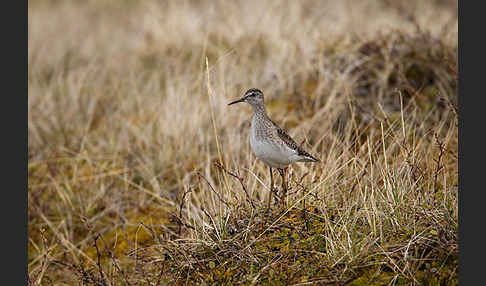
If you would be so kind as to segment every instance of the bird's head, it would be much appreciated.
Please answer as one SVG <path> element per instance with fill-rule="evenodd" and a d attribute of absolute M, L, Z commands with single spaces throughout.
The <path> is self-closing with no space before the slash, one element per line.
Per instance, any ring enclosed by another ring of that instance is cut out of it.
<path fill-rule="evenodd" d="M 252 89 L 247 90 L 244 95 L 243 97 L 228 104 L 229 105 L 230 105 L 241 102 L 246 102 L 253 106 L 258 106 L 263 105 L 264 101 L 264 96 L 262 91 L 258 89 L 254 88 L 250 88 Z"/>

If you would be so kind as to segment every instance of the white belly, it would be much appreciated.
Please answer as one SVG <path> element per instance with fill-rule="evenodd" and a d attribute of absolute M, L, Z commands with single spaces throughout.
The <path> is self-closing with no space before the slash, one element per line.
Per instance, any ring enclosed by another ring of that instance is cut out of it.
<path fill-rule="evenodd" d="M 271 141 L 261 140 L 256 140 L 255 136 L 250 136 L 250 145 L 252 150 L 256 157 L 272 167 L 277 168 L 284 168 L 292 162 L 291 159 L 295 155 L 295 151 L 292 150 L 283 146 L 276 145 L 271 143 Z"/>

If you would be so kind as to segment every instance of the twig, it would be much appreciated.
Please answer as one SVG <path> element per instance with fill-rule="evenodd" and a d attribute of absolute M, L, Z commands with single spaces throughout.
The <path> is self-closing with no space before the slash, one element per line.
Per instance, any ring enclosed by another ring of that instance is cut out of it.
<path fill-rule="evenodd" d="M 434 175 L 434 192 L 437 192 L 437 180 L 439 172 L 442 170 L 443 166 L 440 165 L 441 161 L 444 151 L 444 144 L 443 142 L 439 140 L 437 133 L 434 135 L 436 142 L 437 143 L 440 150 L 439 154 L 437 159 L 433 159 L 436 163 L 436 169 Z"/>
<path fill-rule="evenodd" d="M 42 260 L 41 266 L 38 272 L 35 276 L 37 276 L 32 280 L 36 280 L 35 284 L 40 284 L 40 283 L 42 280 L 45 272 L 48 266 L 48 256 L 50 251 L 48 246 L 47 243 L 47 239 L 45 236 L 45 230 L 41 228 L 40 230 L 40 234 L 42 239 L 43 246 L 45 250 L 44 258 Z"/>
<path fill-rule="evenodd" d="M 192 190 L 193 189 L 189 188 L 190 189 L 184 192 L 179 206 L 178 229 L 178 233 L 179 237 L 181 236 L 182 226 L 186 226 L 187 228 L 188 224 L 187 226 L 183 221 L 182 213 L 184 206 L 185 202 L 185 198 L 187 194 L 191 192 Z M 194 229 L 191 225 L 190 228 Z"/>
<path fill-rule="evenodd" d="M 101 254 L 97 245 L 97 241 L 100 236 L 98 233 L 94 238 L 94 245 L 96 249 L 97 253 L 97 264 L 98 270 L 100 274 L 101 278 L 101 280 L 103 283 L 103 285 L 107 285 L 106 279 L 101 265 Z"/>
<path fill-rule="evenodd" d="M 94 239 L 94 243 L 97 251 L 98 257 L 98 267 L 101 274 L 101 278 L 104 283 L 104 285 L 107 285 L 102 270 L 100 262 L 100 253 L 96 242 L 99 237 L 102 241 L 104 246 L 104 250 L 106 250 L 109 254 L 113 264 L 118 271 L 121 274 L 127 285 L 132 285 L 128 280 L 128 279 L 125 273 L 120 267 L 116 260 L 116 258 L 112 250 L 107 247 L 108 244 L 106 242 L 101 234 L 93 228 L 93 227 L 84 217 L 80 217 L 81 219 L 85 224 L 85 226 L 89 229 L 87 230 L 93 231 L 96 235 Z M 83 268 L 81 264 L 80 266 L 81 270 L 77 270 L 84 276 L 82 277 L 86 277 L 87 273 L 86 273 Z M 126 233 L 125 231 L 125 235 L 128 242 L 130 242 Z M 73 266 L 75 266 L 74 263 Z"/>
<path fill-rule="evenodd" d="M 203 178 L 209 186 L 211 190 L 212 191 L 217 195 L 218 199 L 222 202 L 227 206 L 230 207 L 230 204 L 223 199 L 222 198 L 218 192 L 216 192 L 208 180 L 199 172 L 197 172 L 197 174 L 199 178 Z"/>
<path fill-rule="evenodd" d="M 246 195 L 247 199 L 250 203 L 253 209 L 254 208 L 255 208 L 254 202 L 253 201 L 249 195 L 248 191 L 247 191 L 246 187 L 243 182 L 243 178 L 229 171 L 223 166 L 221 165 L 217 162 L 215 162 L 214 165 L 219 168 L 221 169 L 231 176 L 235 178 L 239 181 L 242 188 Z"/>

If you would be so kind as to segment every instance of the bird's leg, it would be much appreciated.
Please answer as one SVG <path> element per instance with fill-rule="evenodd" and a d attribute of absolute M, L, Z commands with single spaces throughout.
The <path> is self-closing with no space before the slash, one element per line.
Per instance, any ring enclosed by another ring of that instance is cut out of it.
<path fill-rule="evenodd" d="M 280 169 L 279 167 L 279 172 L 282 177 L 282 188 L 283 190 L 282 201 L 284 201 L 286 200 L 287 192 L 287 185 L 285 179 L 286 169 L 288 168 L 284 168 Z"/>
<path fill-rule="evenodd" d="M 270 173 L 270 178 L 271 182 L 270 187 L 270 191 L 268 197 L 268 209 L 270 209 L 272 197 L 273 195 L 274 186 L 273 177 L 272 167 L 269 167 Z"/>

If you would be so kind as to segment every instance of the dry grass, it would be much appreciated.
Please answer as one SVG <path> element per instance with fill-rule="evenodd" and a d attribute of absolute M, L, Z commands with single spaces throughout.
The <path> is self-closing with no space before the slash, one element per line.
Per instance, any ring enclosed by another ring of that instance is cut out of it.
<path fill-rule="evenodd" d="M 141 1 L 29 1 L 28 22 L 28 175 L 29 283 L 33 285 L 65 284 L 96 285 L 235 284 L 343 284 L 366 285 L 446 283 L 457 284 L 458 177 L 457 86 L 457 3 L 453 1 L 411 1 L 405 6 L 399 1 Z M 322 161 L 318 164 L 293 164 L 289 174 L 289 197 L 284 207 L 274 206 L 271 213 L 263 212 L 269 184 L 268 169 L 251 154 L 249 143 L 250 107 L 225 105 L 251 87 L 263 89 L 270 116 Z"/>

